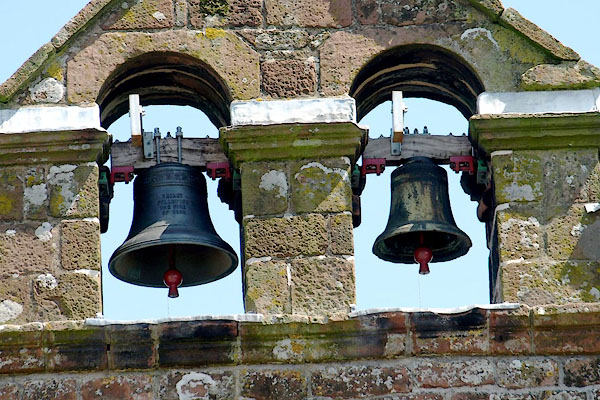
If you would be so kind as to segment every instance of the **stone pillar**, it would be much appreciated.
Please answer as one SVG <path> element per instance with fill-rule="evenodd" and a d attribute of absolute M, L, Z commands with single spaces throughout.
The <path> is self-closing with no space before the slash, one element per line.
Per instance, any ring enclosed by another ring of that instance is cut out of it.
<path fill-rule="evenodd" d="M 98 163 L 106 160 L 107 132 L 98 128 L 68 131 L 0 134 L 0 323 L 18 323 L 89 318 L 101 311 L 100 262 L 100 232 L 98 216 Z"/>
<path fill-rule="evenodd" d="M 292 314 L 305 317 L 345 318 L 355 300 L 355 284 L 352 215 L 352 193 L 350 183 L 351 166 L 362 150 L 367 133 L 351 122 L 315 124 L 282 124 L 262 126 L 237 126 L 221 130 L 221 140 L 231 161 L 241 172 L 242 209 L 244 302 L 247 311 L 268 314 Z"/>
<path fill-rule="evenodd" d="M 494 302 L 509 301 L 532 305 L 600 302 L 600 212 L 595 212 L 595 203 L 600 202 L 600 168 L 598 154 L 600 143 L 600 113 L 583 114 L 476 116 L 471 121 L 471 132 L 474 139 L 491 157 L 496 209 L 492 238 L 496 245 L 492 250 L 497 261 L 492 270 L 496 272 L 492 278 L 493 298 Z"/>

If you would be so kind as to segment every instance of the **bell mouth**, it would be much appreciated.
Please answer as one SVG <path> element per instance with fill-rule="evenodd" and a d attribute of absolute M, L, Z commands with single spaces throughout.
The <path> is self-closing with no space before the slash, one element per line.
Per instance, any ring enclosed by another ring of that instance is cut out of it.
<path fill-rule="evenodd" d="M 230 274 L 237 268 L 238 260 L 237 255 L 226 242 L 217 240 L 208 240 L 198 241 L 181 239 L 183 227 L 169 226 L 171 235 L 178 238 L 169 238 L 168 234 L 151 239 L 152 234 L 151 230 L 147 229 L 126 242 L 116 250 L 109 262 L 109 271 L 120 280 L 140 286 L 163 288 L 165 285 L 163 281 L 164 274 L 169 268 L 170 263 L 169 254 L 170 250 L 174 249 L 174 265 L 181 273 L 183 277 L 182 287 L 188 287 L 213 282 Z"/>
<path fill-rule="evenodd" d="M 372 251 L 376 256 L 383 260 L 396 263 L 413 264 L 417 263 L 414 258 L 414 253 L 415 249 L 424 245 L 431 249 L 433 254 L 433 259 L 429 262 L 433 263 L 449 261 L 460 257 L 467 254 L 472 245 L 470 238 L 460 229 L 437 223 L 421 221 L 417 223 L 404 225 L 393 230 L 382 233 L 376 240 L 373 246 Z M 424 241 L 421 244 L 421 235 Z"/>

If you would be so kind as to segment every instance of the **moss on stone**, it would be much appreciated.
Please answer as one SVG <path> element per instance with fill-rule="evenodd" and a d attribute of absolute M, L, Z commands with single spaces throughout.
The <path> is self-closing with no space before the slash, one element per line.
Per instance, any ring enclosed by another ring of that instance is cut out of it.
<path fill-rule="evenodd" d="M 224 16 L 228 15 L 230 11 L 229 4 L 227 0 L 203 0 L 199 2 L 198 8 L 198 12 L 204 15 L 219 15 Z"/>
<path fill-rule="evenodd" d="M 227 33 L 225 30 L 217 28 L 206 28 L 205 32 L 205 36 L 209 39 L 212 40 L 220 38 L 225 37 Z"/>

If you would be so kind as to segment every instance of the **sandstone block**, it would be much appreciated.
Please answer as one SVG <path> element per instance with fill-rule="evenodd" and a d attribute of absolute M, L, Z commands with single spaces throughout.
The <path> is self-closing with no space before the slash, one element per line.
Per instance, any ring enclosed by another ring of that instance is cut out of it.
<path fill-rule="evenodd" d="M 114 370 L 137 369 L 151 368 L 157 363 L 157 356 L 151 330 L 149 324 L 136 324 L 134 325 L 119 325 L 111 327 L 110 332 L 110 363 L 109 367 Z"/>
<path fill-rule="evenodd" d="M 586 202 L 597 201 L 597 196 L 600 192 L 600 167 L 597 149 L 585 149 L 573 150 L 557 150 L 541 152 L 540 155 L 543 161 L 543 206 L 548 217 L 562 214 L 573 202 Z"/>
<path fill-rule="evenodd" d="M 453 315 L 444 315 L 427 312 L 410 314 L 410 321 L 412 333 L 412 346 L 414 354 L 486 354 L 489 350 L 489 346 L 486 310 L 474 309 L 466 313 Z"/>
<path fill-rule="evenodd" d="M 152 386 L 152 377 L 149 375 L 128 375 L 126 376 L 115 376 L 93 379 L 83 383 L 81 390 L 81 396 L 82 400 L 90 400 L 100 398 L 110 400 L 124 399 L 139 400 L 149 400 L 153 399 Z"/>
<path fill-rule="evenodd" d="M 358 14 L 358 19 L 361 24 L 365 25 L 374 24 L 378 24 L 381 12 L 376 0 L 359 0 L 356 2 L 356 6 Z"/>
<path fill-rule="evenodd" d="M 383 22 L 393 25 L 401 26 L 440 23 L 444 23 L 450 20 L 457 21 L 463 21 L 468 19 L 469 15 L 468 9 L 460 6 L 460 3 L 446 0 L 412 0 L 404 1 L 401 6 L 395 0 L 384 0 L 381 5 L 381 9 Z"/>
<path fill-rule="evenodd" d="M 297 213 L 314 212 L 337 212 L 352 211 L 352 193 L 350 185 L 350 166 L 346 157 L 336 159 L 326 159 L 315 161 L 301 160 L 293 163 L 291 167 L 291 209 Z"/>
<path fill-rule="evenodd" d="M 95 165 L 81 165 L 79 166 L 66 164 L 59 166 L 51 166 L 48 171 L 47 182 L 49 197 L 50 211 L 50 215 L 54 217 L 68 217 L 75 218 L 98 217 L 99 213 L 98 202 L 99 195 L 98 188 L 98 167 Z"/>
<path fill-rule="evenodd" d="M 330 250 L 332 254 L 339 255 L 354 255 L 354 249 L 352 216 L 349 214 L 336 214 L 329 217 L 330 225 Z"/>
<path fill-rule="evenodd" d="M 321 90 L 325 96 L 334 96 L 345 95 L 349 92 L 351 84 L 356 74 L 365 63 L 373 56 L 385 48 L 372 39 L 364 36 L 343 31 L 339 31 L 331 34 L 323 43 L 320 47 L 320 84 Z"/>
<path fill-rule="evenodd" d="M 396 367 L 375 367 L 356 365 L 358 366 L 335 366 L 316 369 L 312 374 L 311 381 L 312 391 L 313 395 L 331 398 L 353 398 L 398 393 L 406 393 L 411 391 L 411 384 L 409 371 L 404 367 L 400 366 Z"/>
<path fill-rule="evenodd" d="M 183 27 L 187 26 L 188 20 L 188 5 L 187 0 L 176 0 L 175 3 L 174 16 L 175 20 L 174 24 L 178 27 Z"/>
<path fill-rule="evenodd" d="M 291 276 L 291 292 L 292 310 L 293 314 L 324 315 L 345 314 L 349 312 L 351 304 L 356 304 L 354 265 L 353 261 L 333 257 L 319 256 L 321 257 L 300 258 L 292 261 Z"/>
<path fill-rule="evenodd" d="M 13 400 L 17 398 L 19 398 L 19 388 L 17 384 L 5 382 L 1 382 L 3 383 L 0 386 L 0 400 Z"/>
<path fill-rule="evenodd" d="M 255 30 L 246 29 L 238 32 L 243 36 L 257 48 L 261 50 L 277 51 L 281 50 L 283 51 L 297 49 L 301 49 L 307 46 L 311 40 L 311 36 L 307 31 L 298 29 L 282 30 L 269 29 L 265 30 L 260 29 Z M 303 58 L 306 59 L 308 55 Z"/>
<path fill-rule="evenodd" d="M 27 400 L 49 399 L 62 400 L 78 400 L 78 395 L 77 395 L 79 383 L 74 379 L 65 379 L 56 378 L 52 379 L 36 380 L 25 382 L 23 385 L 23 397 L 20 399 Z"/>
<path fill-rule="evenodd" d="M 95 317 L 98 312 L 101 312 L 101 292 L 99 280 L 99 275 L 96 277 L 91 277 L 83 273 L 67 273 L 58 277 L 58 296 L 56 300 L 60 308 L 62 315 L 68 319 L 82 319 Z"/>
<path fill-rule="evenodd" d="M 95 102 L 102 85 L 115 70 L 124 63 L 143 54 L 173 49 L 186 58 L 191 67 L 196 68 L 206 65 L 215 70 L 217 75 L 221 77 L 231 92 L 232 99 L 245 100 L 260 97 L 260 71 L 258 54 L 235 33 L 215 28 L 207 28 L 202 32 L 181 29 L 153 32 L 110 32 L 100 35 L 94 42 L 68 61 L 67 66 L 69 77 L 67 84 L 68 101 L 74 103 Z"/>
<path fill-rule="evenodd" d="M 262 63 L 263 85 L 263 90 L 266 95 L 277 98 L 281 97 L 285 98 L 289 98 L 313 94 L 316 89 L 317 82 L 315 62 L 311 60 L 299 61 L 301 60 L 275 60 Z"/>
<path fill-rule="evenodd" d="M 171 371 L 159 378 L 159 398 L 165 400 L 180 400 L 181 397 L 193 399 L 200 399 L 205 398 L 219 400 L 233 399 L 235 396 L 235 378 L 232 371 L 217 371 L 190 370 L 186 371 Z"/>
<path fill-rule="evenodd" d="M 547 90 L 570 89 L 569 90 L 594 88 L 600 86 L 600 68 L 592 65 L 582 60 L 577 61 L 566 61 L 559 64 L 543 64 L 534 66 L 525 72 L 522 76 L 521 86 L 526 90 Z"/>
<path fill-rule="evenodd" d="M 472 4 L 478 9 L 482 11 L 486 14 L 491 17 L 495 20 L 499 19 L 500 16 L 504 10 L 501 0 L 470 0 L 471 4 Z"/>
<path fill-rule="evenodd" d="M 100 260 L 100 226 L 98 222 L 94 220 L 65 220 L 61 222 L 61 230 L 62 234 L 61 241 L 61 264 L 64 269 L 69 270 L 92 270 L 99 271 L 101 267 Z"/>
<path fill-rule="evenodd" d="M 516 204 L 507 209 L 498 211 L 497 214 L 497 228 L 500 262 L 509 262 L 514 260 L 539 258 L 542 254 L 545 246 L 543 229 L 539 207 L 541 207 L 541 203 L 535 203 L 525 207 L 520 207 Z"/>
<path fill-rule="evenodd" d="M 230 364 L 235 361 L 237 344 L 238 328 L 237 322 L 225 321 L 200 321 L 198 322 L 177 322 L 162 324 L 158 333 L 159 337 L 158 356 L 161 366 L 177 366 L 181 365 L 192 366 L 215 364 Z"/>
<path fill-rule="evenodd" d="M 58 267 L 58 251 L 60 240 L 59 230 L 58 226 L 53 226 L 47 222 L 39 224 L 20 224 L 16 225 L 8 224 L 4 224 L 0 225 L 0 265 L 2 266 L 0 274 L 3 276 L 13 275 L 14 276 L 45 273 L 51 272 L 53 268 Z"/>
<path fill-rule="evenodd" d="M 527 151 L 520 151 L 504 155 L 494 155 L 492 158 L 492 167 L 496 199 L 498 203 L 517 202 L 524 202 L 541 201 L 543 198 L 543 161 L 541 152 Z"/>
<path fill-rule="evenodd" d="M 564 214 L 551 219 L 546 226 L 547 244 L 547 251 L 549 256 L 555 260 L 596 260 L 600 259 L 600 248 L 597 244 L 597 238 L 600 237 L 600 218 L 595 213 L 590 214 L 586 212 L 583 206 L 574 205 Z"/>
<path fill-rule="evenodd" d="M 244 215 L 252 215 L 259 216 L 264 215 L 283 214 L 288 209 L 288 199 L 289 185 L 287 169 L 285 163 L 269 162 L 258 162 L 254 163 L 245 163 L 241 165 L 242 185 L 242 206 Z"/>
<path fill-rule="evenodd" d="M 35 167 L 28 169 L 25 173 L 24 202 L 24 215 L 26 219 L 33 220 L 46 220 L 48 216 L 48 190 L 46 182 L 46 172 L 44 167 Z"/>
<path fill-rule="evenodd" d="M 317 214 L 308 215 L 265 219 L 254 218 L 245 221 L 244 229 L 245 239 L 245 251 L 247 259 L 265 257 L 285 257 L 319 255 L 325 254 L 328 244 L 327 220 L 323 215 Z"/>
<path fill-rule="evenodd" d="M 582 387 L 596 385 L 600 384 L 600 358 L 594 357 L 595 358 L 573 359 L 567 360 L 564 366 L 565 375 L 564 378 L 565 385 L 570 386 Z"/>
<path fill-rule="evenodd" d="M 21 221 L 23 218 L 23 203 L 24 189 L 22 181 L 24 173 L 23 167 L 3 167 L 0 171 L 0 221 Z"/>
<path fill-rule="evenodd" d="M 244 299 L 246 312 L 250 311 L 265 314 L 287 314 L 292 312 L 292 307 L 290 299 L 290 287 L 288 281 L 288 276 L 290 268 L 290 264 L 283 261 L 263 261 L 259 259 L 247 261 L 244 271 L 245 295 Z"/>
<path fill-rule="evenodd" d="M 531 343 L 531 339 L 529 329 L 530 325 L 529 316 L 529 308 L 522 307 L 517 310 L 512 310 L 508 311 L 502 310 L 496 310 L 490 311 L 490 351 L 494 354 L 528 354 L 532 352 Z"/>
<path fill-rule="evenodd" d="M 580 59 L 580 56 L 574 51 L 572 49 L 565 46 L 559 41 L 530 21 L 521 16 L 517 11 L 511 8 L 507 8 L 501 15 L 501 23 L 512 27 L 524 35 L 532 41 L 544 48 L 557 58 L 564 60 L 576 61 Z"/>
<path fill-rule="evenodd" d="M 307 381 L 302 371 L 298 370 L 244 370 L 240 378 L 241 391 L 241 395 L 246 398 L 251 398 L 256 400 L 283 399 L 298 400 L 307 398 Z"/>
<path fill-rule="evenodd" d="M 352 7 L 351 0 L 266 0 L 265 5 L 268 25 L 283 26 L 322 27 L 345 27 L 352 24 Z"/>
<path fill-rule="evenodd" d="M 464 361 L 438 361 L 433 359 L 425 361 L 418 362 L 412 370 L 416 381 L 420 387 L 427 388 L 445 388 L 469 386 L 477 386 L 490 385 L 494 384 L 494 366 L 491 360 L 479 359 Z"/>
<path fill-rule="evenodd" d="M 45 354 L 41 347 L 35 348 L 4 348 L 0 355 L 0 373 L 34 373 L 43 371 L 46 367 L 45 360 Z"/>
<path fill-rule="evenodd" d="M 503 359 L 497 361 L 498 386 L 514 389 L 521 388 L 529 388 L 543 386 L 553 386 L 558 384 L 558 365 L 554 360 L 546 359 L 541 360 L 537 359 Z"/>
<path fill-rule="evenodd" d="M 263 21 L 262 8 L 262 0 L 230 0 L 230 13 L 228 17 L 229 24 L 233 26 L 252 26 L 254 27 L 261 26 Z"/>
<path fill-rule="evenodd" d="M 103 24 L 103 28 L 109 30 L 125 30 L 154 29 L 169 28 L 173 26 L 174 18 L 174 10 L 172 0 L 142 0 L 138 1 L 130 0 L 119 3 L 119 7 L 116 7 L 113 12 Z"/>
<path fill-rule="evenodd" d="M 501 267 L 502 285 L 501 287 L 503 300 L 509 302 L 517 302 L 531 306 L 538 305 L 568 302 L 575 299 L 570 299 L 566 294 L 568 293 L 567 286 L 563 285 L 556 275 L 556 265 L 551 260 L 545 259 L 540 259 L 533 261 L 520 261 L 516 260 Z"/>

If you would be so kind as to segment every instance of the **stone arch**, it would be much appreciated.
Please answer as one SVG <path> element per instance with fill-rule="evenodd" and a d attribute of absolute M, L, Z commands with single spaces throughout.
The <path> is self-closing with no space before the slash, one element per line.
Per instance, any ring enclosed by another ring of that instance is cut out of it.
<path fill-rule="evenodd" d="M 232 94 L 223 79 L 207 64 L 189 55 L 171 52 L 150 52 L 129 60 L 117 67 L 100 88 L 97 100 L 101 110 L 101 123 L 105 128 L 128 111 L 128 95 L 132 93 L 139 93 L 144 105 L 159 105 L 163 104 L 192 106 L 203 111 L 216 127 L 224 126 L 230 124 L 229 105 L 232 100 Z"/>
<path fill-rule="evenodd" d="M 348 93 L 357 100 L 357 117 L 360 119 L 379 104 L 390 99 L 392 90 L 402 90 L 406 97 L 422 97 L 446 103 L 456 107 L 467 119 L 476 112 L 477 96 L 485 90 L 483 83 L 473 68 L 461 57 L 441 47 L 430 45 L 405 45 L 386 50 L 380 53 L 366 64 L 357 74 Z"/>
<path fill-rule="evenodd" d="M 179 66 L 176 76 L 181 79 L 196 73 L 200 75 L 192 82 L 198 87 L 202 79 L 207 80 L 206 85 L 225 90 L 227 99 L 244 100 L 259 97 L 260 81 L 259 55 L 233 33 L 217 29 L 207 30 L 207 32 L 167 31 L 153 33 L 129 32 L 105 33 L 79 52 L 67 62 L 67 102 L 73 104 L 81 104 L 105 101 L 107 85 L 117 77 L 125 78 L 123 74 L 128 68 L 135 72 L 139 82 L 145 82 L 140 76 L 150 76 L 165 67 L 173 71 L 173 66 L 181 61 L 183 65 Z M 223 125 L 228 119 L 215 113 L 211 118 Z M 159 54 L 168 55 L 165 59 L 160 59 Z M 166 71 L 161 76 L 166 77 Z M 148 71 L 141 70 L 149 67 Z"/>

